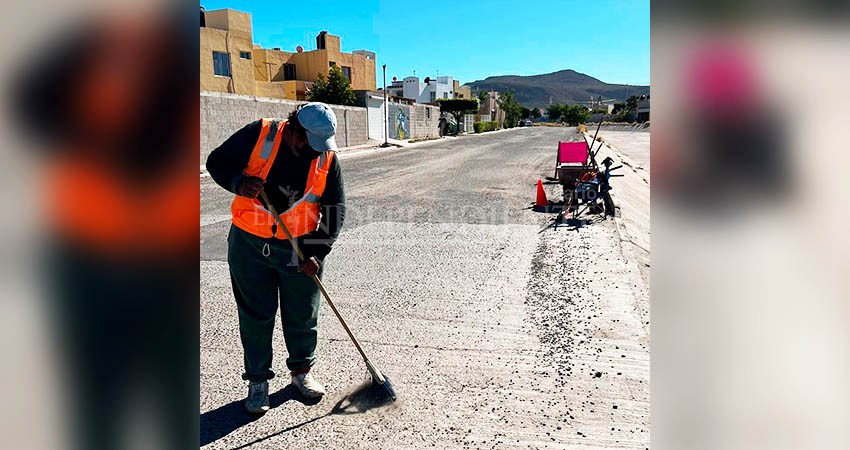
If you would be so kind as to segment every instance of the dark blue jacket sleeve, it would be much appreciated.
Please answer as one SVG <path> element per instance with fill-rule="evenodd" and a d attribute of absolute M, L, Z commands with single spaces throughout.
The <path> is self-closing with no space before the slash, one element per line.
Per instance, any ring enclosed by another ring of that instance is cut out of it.
<path fill-rule="evenodd" d="M 222 187 L 235 194 L 238 183 L 244 177 L 242 173 L 248 162 L 261 130 L 261 121 L 258 120 L 247 125 L 232 135 L 209 155 L 206 164 L 206 168 L 214 181 Z"/>

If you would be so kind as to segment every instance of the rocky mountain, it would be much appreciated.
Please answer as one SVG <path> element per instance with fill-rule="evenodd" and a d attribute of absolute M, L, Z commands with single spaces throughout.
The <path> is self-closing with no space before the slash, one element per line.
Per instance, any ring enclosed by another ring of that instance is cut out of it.
<path fill-rule="evenodd" d="M 650 94 L 650 86 L 609 84 L 587 75 L 569 69 L 546 74 L 527 76 L 504 75 L 500 76 L 493 76 L 466 84 L 471 87 L 473 92 L 494 90 L 499 91 L 513 90 L 519 103 L 530 108 L 537 107 L 544 109 L 550 102 L 550 97 L 552 103 L 586 103 L 593 97 L 601 96 L 604 100 L 613 99 L 619 101 L 623 101 L 632 95 Z"/>

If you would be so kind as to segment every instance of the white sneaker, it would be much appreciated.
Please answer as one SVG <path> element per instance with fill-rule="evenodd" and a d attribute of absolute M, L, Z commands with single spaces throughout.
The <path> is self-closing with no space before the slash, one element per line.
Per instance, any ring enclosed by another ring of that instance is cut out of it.
<path fill-rule="evenodd" d="M 305 374 L 293 375 L 292 378 L 292 383 L 296 386 L 303 396 L 312 399 L 322 397 L 325 393 L 325 387 L 320 383 L 309 373 L 303 373 Z"/>
<path fill-rule="evenodd" d="M 268 381 L 262 382 L 253 382 L 249 383 L 249 391 L 248 396 L 245 401 L 245 406 L 248 412 L 252 414 L 262 414 L 268 411 L 270 407 L 268 391 L 269 388 Z"/>

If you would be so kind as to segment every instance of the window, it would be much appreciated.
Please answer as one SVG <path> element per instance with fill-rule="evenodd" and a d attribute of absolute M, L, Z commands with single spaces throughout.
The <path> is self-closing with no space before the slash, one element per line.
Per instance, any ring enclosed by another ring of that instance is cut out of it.
<path fill-rule="evenodd" d="M 294 64 L 284 64 L 283 68 L 284 70 L 284 80 L 296 80 L 297 78 L 296 65 Z"/>
<path fill-rule="evenodd" d="M 446 92 L 444 92 L 443 95 L 443 99 L 447 99 L 449 98 L 449 94 Z"/>
<path fill-rule="evenodd" d="M 431 93 L 430 91 L 430 102 L 435 102 L 436 100 L 436 92 L 432 91 Z"/>
<path fill-rule="evenodd" d="M 345 76 L 348 80 L 350 83 L 351 81 L 351 67 L 342 66 L 342 71 Z"/>
<path fill-rule="evenodd" d="M 330 63 L 329 61 L 329 67 L 334 67 L 336 66 L 336 62 L 331 61 Z"/>
<path fill-rule="evenodd" d="M 240 58 L 250 60 L 252 56 L 251 52 L 245 51 L 240 51 Z"/>
<path fill-rule="evenodd" d="M 426 119 L 430 119 L 431 117 L 431 109 L 426 107 L 425 111 L 426 115 Z"/>
<path fill-rule="evenodd" d="M 214 74 L 218 76 L 231 77 L 230 62 L 230 55 L 227 53 L 213 51 L 213 56 Z"/>

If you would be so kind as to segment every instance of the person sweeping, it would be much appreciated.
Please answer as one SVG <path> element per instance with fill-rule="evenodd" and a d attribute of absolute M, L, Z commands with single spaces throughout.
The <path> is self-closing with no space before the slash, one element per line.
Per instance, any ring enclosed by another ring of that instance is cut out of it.
<path fill-rule="evenodd" d="M 326 390 L 310 372 L 316 360 L 318 314 L 321 298 L 319 289 L 312 276 L 321 277 L 321 262 L 330 251 L 344 221 L 345 201 L 341 171 L 335 152 L 336 116 L 326 104 L 314 102 L 305 104 L 285 120 L 263 119 L 250 123 L 230 137 L 210 154 L 205 165 L 214 182 L 236 195 L 231 205 L 232 223 L 228 239 L 228 260 L 233 290 L 238 311 L 240 335 L 244 353 L 244 378 L 249 387 L 245 405 L 249 413 L 260 414 L 269 410 L 269 380 L 275 376 L 272 366 L 272 337 L 279 303 L 288 356 L 286 363 L 293 384 L 306 398 L 321 398 Z M 303 262 L 287 238 L 286 230 L 294 237 L 303 255 Z M 279 218 L 288 230 L 280 229 L 271 211 L 280 212 Z"/>

